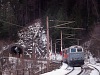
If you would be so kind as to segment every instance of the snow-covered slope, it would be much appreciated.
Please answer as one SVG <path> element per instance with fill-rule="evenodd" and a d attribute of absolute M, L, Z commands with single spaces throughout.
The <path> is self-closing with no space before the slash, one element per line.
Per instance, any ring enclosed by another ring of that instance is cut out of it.
<path fill-rule="evenodd" d="M 42 25 L 41 27 L 41 22 L 39 19 L 38 21 L 34 23 L 29 26 L 24 28 L 25 29 L 20 30 L 18 34 L 20 39 L 19 41 L 18 39 L 18 44 L 19 44 L 25 47 L 25 52 L 24 50 L 25 55 L 26 55 L 30 58 L 32 57 L 32 53 L 34 49 L 35 50 L 34 53 L 35 51 L 36 57 L 40 58 L 38 57 L 42 57 L 46 55 L 46 42 L 47 44 L 46 39 L 47 41 L 46 36 L 45 30 L 44 32 Z"/>

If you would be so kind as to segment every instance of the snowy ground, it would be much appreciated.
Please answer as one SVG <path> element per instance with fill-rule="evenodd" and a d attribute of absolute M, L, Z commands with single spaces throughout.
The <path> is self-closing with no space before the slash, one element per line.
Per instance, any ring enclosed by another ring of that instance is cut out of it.
<path fill-rule="evenodd" d="M 63 64 L 59 69 L 54 70 L 50 72 L 48 72 L 40 75 L 64 75 L 66 74 L 72 70 L 72 67 L 68 67 L 68 65 L 64 63 Z M 70 74 L 69 75 L 77 75 L 81 71 L 81 68 L 80 67 L 75 67 L 75 70 Z M 91 75 L 99 75 L 98 71 L 92 67 L 91 67 L 93 69 L 89 74 Z M 100 64 L 98 64 L 99 66 L 97 66 L 97 64 L 94 65 L 92 64 L 88 64 L 93 66 L 99 69 L 100 72 Z M 86 73 L 81 75 L 86 75 Z M 68 68 L 67 67 L 68 67 Z M 67 69 L 66 69 L 67 68 Z"/>
<path fill-rule="evenodd" d="M 100 71 L 100 63 L 96 63 L 96 60 L 91 56 L 90 55 L 90 60 L 89 58 L 86 62 L 85 60 L 85 65 L 82 67 L 87 66 L 90 68 L 92 69 L 90 70 L 88 70 L 82 73 L 81 75 L 100 75 L 99 73 Z M 73 68 L 74 67 L 69 67 L 66 63 L 62 63 L 62 66 L 58 69 L 53 70 L 50 72 L 48 72 L 40 75 L 67 75 L 68 72 L 69 73 Z M 75 71 L 73 71 L 69 74 L 68 75 L 76 75 L 81 71 L 81 67 L 75 67 L 74 70 Z M 61 56 L 59 57 L 53 57 L 52 56 L 53 60 L 57 58 L 59 60 L 61 60 Z M 99 72 L 95 69 L 96 67 L 99 71 Z M 59 55 L 58 54 L 58 56 L 59 56 Z M 95 68 L 94 69 L 94 67 L 95 67 Z M 87 73 L 86 74 L 86 72 L 87 72 Z"/>

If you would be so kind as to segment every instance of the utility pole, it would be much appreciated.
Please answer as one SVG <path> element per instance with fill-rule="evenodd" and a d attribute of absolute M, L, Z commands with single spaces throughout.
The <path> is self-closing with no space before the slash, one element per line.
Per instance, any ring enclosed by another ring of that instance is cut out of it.
<path fill-rule="evenodd" d="M 51 40 L 51 54 L 52 52 L 52 38 Z"/>
<path fill-rule="evenodd" d="M 56 53 L 56 42 L 55 44 L 55 55 Z"/>
<path fill-rule="evenodd" d="M 76 39 L 77 41 L 77 45 L 80 45 L 80 40 L 83 40 L 81 39 Z"/>
<path fill-rule="evenodd" d="M 62 50 L 62 30 L 61 32 L 61 52 Z"/>
<path fill-rule="evenodd" d="M 49 68 L 49 25 L 48 20 L 49 22 L 48 17 L 47 15 L 46 19 L 47 31 L 47 71 Z"/>
<path fill-rule="evenodd" d="M 56 41 L 55 43 L 55 61 L 56 59 Z"/>

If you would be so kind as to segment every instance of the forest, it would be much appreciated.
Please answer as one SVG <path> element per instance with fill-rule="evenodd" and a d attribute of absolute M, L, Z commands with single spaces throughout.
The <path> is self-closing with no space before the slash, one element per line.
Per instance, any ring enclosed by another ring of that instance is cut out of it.
<path fill-rule="evenodd" d="M 100 1 L 98 0 L 0 0 L 0 40 L 4 40 L 9 41 L 7 40 L 14 41 L 15 41 L 19 39 L 17 34 L 19 30 L 27 26 L 35 20 L 37 19 L 41 19 L 43 28 L 46 28 L 46 16 L 50 17 L 49 18 L 49 20 L 54 20 L 53 22 L 49 22 L 50 27 L 51 26 L 54 26 L 65 23 L 66 22 L 57 22 L 60 21 L 74 21 L 76 22 L 69 24 L 63 26 L 65 27 L 82 28 L 84 28 L 84 30 L 65 29 L 51 28 L 50 29 L 50 37 L 53 38 L 53 41 L 60 38 L 60 32 L 62 29 L 64 35 L 65 34 L 74 34 L 76 35 L 71 37 L 74 38 L 82 39 L 81 42 L 81 44 L 86 41 L 90 39 L 91 38 L 90 34 L 91 34 L 94 28 L 100 21 Z M 63 46 L 68 46 L 74 43 L 74 45 L 77 41 L 74 40 L 70 41 L 66 39 L 66 41 L 64 40 L 63 44 L 67 44 Z M 65 37 L 65 35 L 62 36 Z"/>

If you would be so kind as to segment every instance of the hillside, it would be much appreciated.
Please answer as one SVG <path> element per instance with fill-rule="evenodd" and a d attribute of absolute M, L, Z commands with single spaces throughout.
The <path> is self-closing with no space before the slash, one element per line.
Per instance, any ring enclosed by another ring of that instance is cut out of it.
<path fill-rule="evenodd" d="M 93 33 L 94 28 L 98 25 L 100 25 L 96 23 L 99 22 L 100 18 L 99 16 L 100 12 L 100 5 L 99 7 L 100 1 L 98 0 L 64 0 L 13 0 L 1 0 L 0 3 L 0 39 L 5 41 L 5 40 L 9 42 L 15 42 L 20 39 L 19 38 L 17 34 L 19 30 L 23 29 L 25 27 L 31 25 L 29 24 L 34 22 L 33 21 L 37 19 L 41 19 L 42 23 L 42 27 L 43 26 L 45 30 L 46 28 L 46 16 L 50 17 L 49 18 L 49 20 L 55 20 L 54 22 L 49 22 L 49 27 L 54 26 L 65 23 L 66 22 L 57 22 L 56 20 L 63 21 L 74 21 L 76 22 L 69 24 L 63 26 L 65 27 L 82 28 L 84 28 L 84 30 L 78 30 L 68 29 L 64 29 L 50 28 L 50 36 L 52 39 L 54 44 L 56 39 L 60 39 L 60 32 L 62 29 L 63 34 L 71 34 L 75 34 L 75 36 L 71 36 L 71 38 L 75 38 L 82 39 L 81 41 L 80 39 L 80 44 L 82 44 L 86 41 L 90 40 L 91 38 L 90 34 L 95 33 L 95 30 Z M 77 44 L 77 41 L 75 40 L 63 39 L 63 48 L 67 47 L 74 44 Z M 60 50 L 60 45 L 57 44 L 58 49 L 56 50 Z M 63 35 L 63 37 L 67 37 L 64 35 Z"/>

